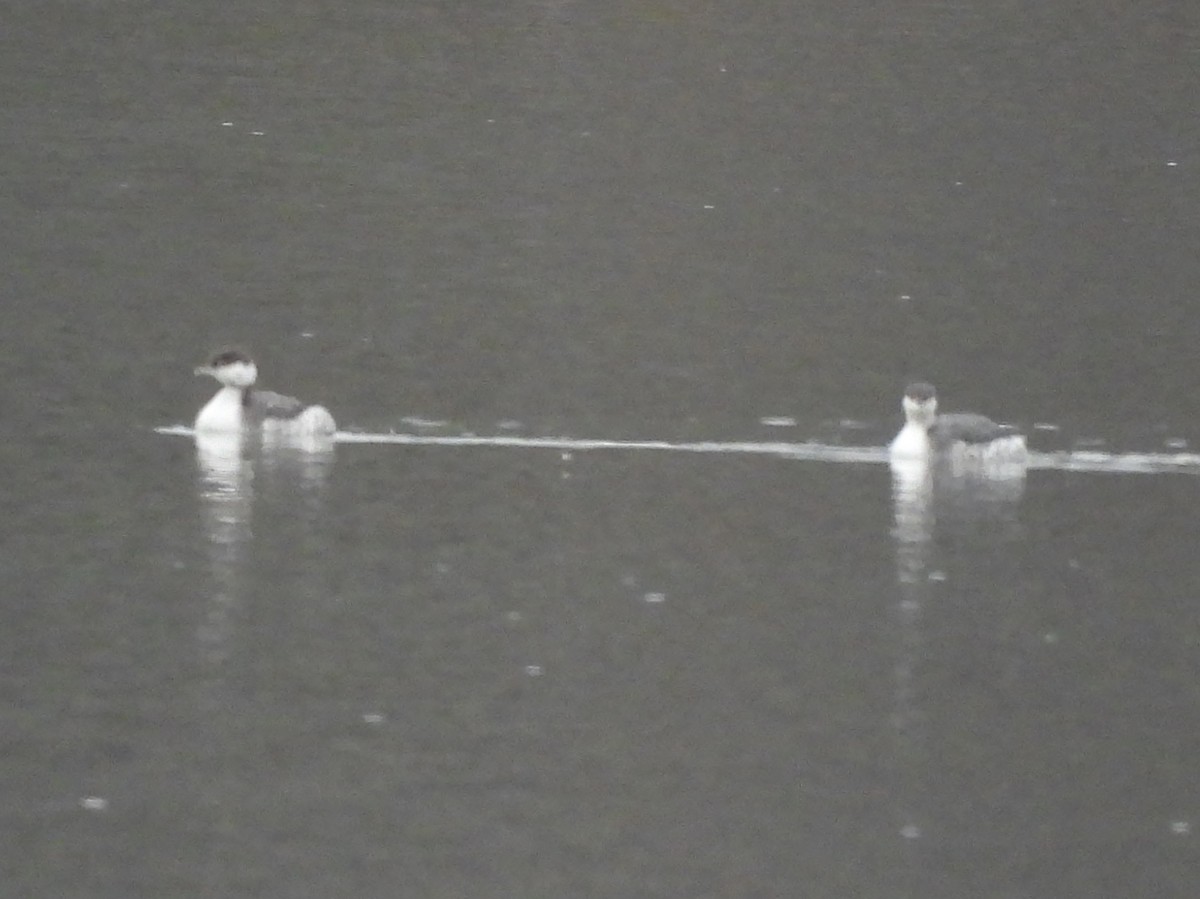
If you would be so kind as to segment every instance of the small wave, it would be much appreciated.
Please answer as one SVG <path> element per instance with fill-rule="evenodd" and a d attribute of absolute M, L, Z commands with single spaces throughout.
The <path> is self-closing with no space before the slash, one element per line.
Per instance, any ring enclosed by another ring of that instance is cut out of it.
<path fill-rule="evenodd" d="M 422 429 L 442 428 L 447 426 L 451 423 L 445 420 L 428 419 L 417 416 L 406 416 L 400 420 L 410 426 Z"/>

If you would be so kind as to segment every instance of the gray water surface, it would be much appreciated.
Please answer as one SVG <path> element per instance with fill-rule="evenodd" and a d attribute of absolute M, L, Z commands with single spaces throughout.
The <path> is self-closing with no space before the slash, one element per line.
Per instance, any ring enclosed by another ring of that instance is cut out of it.
<path fill-rule="evenodd" d="M 1191 897 L 1200 874 L 1197 480 L 1192 472 L 1121 474 L 1036 468 L 1021 478 L 896 479 L 885 465 L 757 455 L 531 447 L 339 444 L 322 454 L 249 448 L 223 463 L 155 427 L 188 423 L 214 387 L 189 373 L 214 348 L 233 342 L 254 351 L 266 386 L 329 405 L 345 430 L 655 441 L 804 441 L 880 445 L 895 428 L 899 389 L 914 374 L 937 382 L 945 405 L 1032 425 L 1043 450 L 1195 451 L 1197 434 L 1197 19 L 1176 5 L 766 3 L 755 6 L 361 3 L 349 8 L 193 2 L 40 4 L 12 12 L 0 37 L 5 161 L 0 502 L 0 687 L 4 695 L 0 875 L 11 895 L 122 899 L 169 895 L 288 897 Z"/>

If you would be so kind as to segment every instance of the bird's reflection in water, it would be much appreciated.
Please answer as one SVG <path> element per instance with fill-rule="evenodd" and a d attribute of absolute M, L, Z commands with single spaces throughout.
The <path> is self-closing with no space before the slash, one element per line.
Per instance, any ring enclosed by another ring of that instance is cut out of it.
<path fill-rule="evenodd" d="M 197 633 L 203 658 L 213 664 L 220 664 L 228 655 L 234 619 L 242 603 L 247 555 L 253 538 L 252 515 L 256 493 L 284 478 L 302 491 L 310 509 L 315 502 L 319 513 L 321 491 L 333 463 L 334 447 L 332 437 L 310 435 L 300 439 L 282 439 L 267 433 L 260 439 L 237 433 L 196 434 L 199 498 L 210 564 L 211 586 L 208 607 Z"/>
<path fill-rule="evenodd" d="M 248 790 L 244 765 L 227 763 L 245 739 L 245 696 L 239 685 L 235 660 L 239 623 L 247 618 L 246 607 L 262 577 L 252 578 L 251 563 L 256 560 L 254 518 L 256 501 L 295 498 L 301 499 L 301 533 L 309 533 L 311 520 L 321 515 L 322 489 L 333 461 L 333 440 L 299 444 L 231 433 L 196 435 L 197 463 L 197 493 L 209 566 L 206 600 L 196 630 L 200 672 L 191 685 L 198 721 L 188 749 L 204 772 L 202 794 L 193 811 L 198 818 L 197 833 L 208 833 L 203 895 L 231 895 L 231 874 L 241 849 L 232 816 Z M 264 528 L 295 521 L 297 516 L 264 515 L 260 509 L 259 537 L 290 545 L 281 535 L 261 532 Z"/>
<path fill-rule="evenodd" d="M 206 662 L 217 664 L 223 661 L 228 650 L 232 614 L 240 594 L 239 577 L 246 548 L 250 538 L 251 511 L 253 503 L 253 463 L 243 456 L 243 436 L 236 434 L 197 435 L 198 490 L 210 565 L 211 586 L 210 599 L 198 631 L 201 653 Z"/>
<path fill-rule="evenodd" d="M 905 840 L 918 841 L 925 830 L 921 812 L 926 752 L 923 728 L 923 712 L 917 670 L 927 656 L 923 623 L 934 587 L 949 577 L 943 567 L 952 560 L 938 558 L 937 550 L 942 536 L 972 535 L 972 539 L 990 544 L 1009 542 L 1020 530 L 1016 512 L 1025 487 L 1025 466 L 1019 463 L 998 463 L 950 456 L 933 459 L 891 459 L 894 512 L 893 538 L 895 542 L 897 591 L 892 613 L 899 642 L 894 672 L 893 729 L 897 742 L 898 832 Z"/>
<path fill-rule="evenodd" d="M 960 532 L 976 524 L 989 540 L 1003 540 L 1017 529 L 1016 511 L 1025 487 L 1025 465 L 1010 463 L 988 463 L 951 457 L 932 460 L 892 459 L 891 464 L 894 510 L 894 536 L 897 552 L 897 579 L 902 588 L 927 582 L 933 560 L 933 546 L 938 532 Z M 902 598 L 920 601 L 919 595 L 909 595 Z"/>

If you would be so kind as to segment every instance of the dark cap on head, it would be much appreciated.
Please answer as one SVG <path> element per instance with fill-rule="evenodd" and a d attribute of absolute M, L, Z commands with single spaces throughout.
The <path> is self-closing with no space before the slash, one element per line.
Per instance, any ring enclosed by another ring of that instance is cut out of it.
<path fill-rule="evenodd" d="M 927 382 L 919 381 L 910 383 L 905 389 L 904 395 L 909 398 L 922 402 L 936 397 L 936 391 L 934 387 Z"/>
<path fill-rule="evenodd" d="M 241 350 L 235 349 L 225 349 L 215 354 L 212 358 L 209 364 L 214 368 L 237 363 L 248 363 L 252 362 L 251 358 Z"/>

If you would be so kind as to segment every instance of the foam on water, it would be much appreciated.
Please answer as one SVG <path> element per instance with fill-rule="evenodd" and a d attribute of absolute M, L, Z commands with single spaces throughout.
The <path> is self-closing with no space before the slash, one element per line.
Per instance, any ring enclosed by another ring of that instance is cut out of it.
<path fill-rule="evenodd" d="M 387 433 L 336 432 L 333 439 L 340 444 L 548 449 L 564 451 L 654 451 L 711 454 L 761 455 L 792 459 L 840 463 L 881 464 L 890 460 L 885 446 L 849 446 L 807 442 L 706 441 L 678 442 L 659 440 L 627 440 L 501 435 L 488 436 L 466 435 L 458 436 Z M 1084 450 L 1046 453 L 1031 452 L 1025 467 L 1030 470 L 1050 470 L 1123 473 L 1177 473 L 1200 474 L 1200 453 L 1112 453 Z M 181 426 L 157 427 L 156 433 L 175 436 L 195 436 L 191 428 Z"/>

